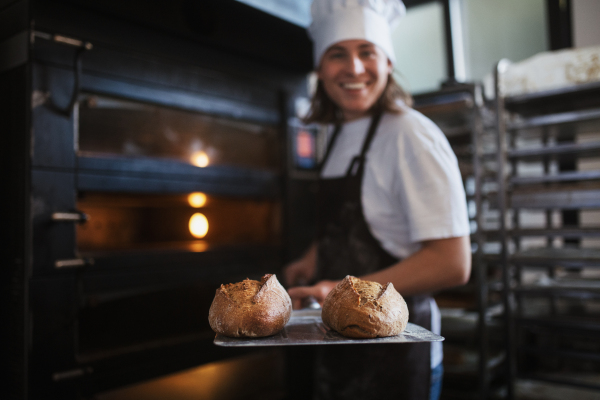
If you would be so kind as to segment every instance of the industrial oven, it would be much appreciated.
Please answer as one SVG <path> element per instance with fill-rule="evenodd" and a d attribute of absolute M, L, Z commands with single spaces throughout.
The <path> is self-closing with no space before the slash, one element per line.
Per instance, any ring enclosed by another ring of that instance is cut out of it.
<path fill-rule="evenodd" d="M 9 103 L 2 114 L 19 120 L 7 131 L 19 137 L 2 150 L 5 161 L 17 167 L 15 198 L 10 200 L 13 245 L 9 273 L 20 278 L 6 282 L 10 336 L 7 367 L 12 382 L 6 386 L 16 399 L 91 398 L 98 393 L 214 361 L 245 355 L 242 350 L 216 349 L 206 315 L 218 285 L 280 271 L 284 263 L 297 256 L 312 234 L 312 175 L 293 174 L 295 167 L 289 124 L 296 98 L 306 95 L 306 75 L 311 66 L 309 42 L 303 29 L 233 1 L 209 5 L 186 1 L 120 4 L 108 0 L 90 5 L 82 1 L 15 1 L 0 9 L 5 35 L 13 46 L 26 46 L 22 61 L 0 75 L 3 88 L 28 101 Z M 272 351 L 261 359 L 278 366 L 286 355 Z M 274 387 L 281 393 L 284 375 Z M 285 38 L 270 33 L 273 29 L 285 33 Z"/>

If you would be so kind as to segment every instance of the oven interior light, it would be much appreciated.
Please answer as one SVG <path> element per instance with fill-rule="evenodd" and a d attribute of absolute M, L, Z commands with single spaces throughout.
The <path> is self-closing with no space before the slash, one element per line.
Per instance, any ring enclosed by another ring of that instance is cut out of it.
<path fill-rule="evenodd" d="M 196 208 L 200 208 L 206 205 L 207 200 L 207 196 L 203 193 L 199 192 L 193 192 L 195 193 L 190 193 L 188 196 L 188 202 L 191 207 Z"/>
<path fill-rule="evenodd" d="M 209 245 L 205 242 L 207 241 L 199 240 L 198 241 L 194 241 L 189 244 L 188 247 L 191 251 L 196 252 L 203 252 L 207 250 Z"/>
<path fill-rule="evenodd" d="M 191 163 L 196 166 L 202 168 L 208 166 L 210 161 L 208 155 L 203 151 L 197 151 L 193 153 L 192 154 L 191 159 Z"/>
<path fill-rule="evenodd" d="M 208 220 L 203 214 L 199 213 L 195 213 L 190 219 L 189 224 L 189 229 L 191 234 L 196 238 L 200 239 L 205 237 L 208 231 L 209 227 Z"/>

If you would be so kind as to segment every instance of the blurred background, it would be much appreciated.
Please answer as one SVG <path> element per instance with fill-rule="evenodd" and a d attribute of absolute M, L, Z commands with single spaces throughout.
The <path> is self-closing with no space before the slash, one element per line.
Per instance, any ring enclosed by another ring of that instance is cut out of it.
<path fill-rule="evenodd" d="M 8 399 L 55 399 L 142 400 L 311 399 L 313 352 L 310 346 L 229 348 L 215 346 L 206 315 L 218 286 L 275 272 L 302 253 L 314 236 L 317 166 L 325 148 L 323 128 L 302 123 L 315 82 L 311 43 L 305 30 L 310 23 L 310 0 L 177 0 L 167 1 L 0 0 L 0 171 L 3 197 L 0 296 L 2 328 L 0 397 Z M 398 81 L 414 95 L 415 108 L 436 122 L 448 138 L 458 158 L 467 197 L 471 227 L 473 270 L 468 285 L 434 294 L 442 312 L 445 372 L 441 399 L 600 399 L 600 32 L 600 1 L 592 0 L 404 0 L 409 12 L 394 32 Z"/>

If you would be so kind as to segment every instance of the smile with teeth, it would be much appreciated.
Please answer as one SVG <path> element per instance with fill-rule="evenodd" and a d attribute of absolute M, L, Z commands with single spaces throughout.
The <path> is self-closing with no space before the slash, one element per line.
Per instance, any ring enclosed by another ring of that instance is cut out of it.
<path fill-rule="evenodd" d="M 343 83 L 342 86 L 345 89 L 357 90 L 366 88 L 367 84 L 364 82 L 358 82 L 354 83 Z"/>

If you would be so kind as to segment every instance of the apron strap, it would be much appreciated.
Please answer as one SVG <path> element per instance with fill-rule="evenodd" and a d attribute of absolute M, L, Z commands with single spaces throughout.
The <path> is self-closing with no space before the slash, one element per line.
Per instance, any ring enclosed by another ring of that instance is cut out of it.
<path fill-rule="evenodd" d="M 342 124 L 336 124 L 333 134 L 328 144 L 325 155 L 324 155 L 323 159 L 319 165 L 319 171 L 321 171 L 329 157 L 332 150 L 334 144 L 341 131 Z M 319 176 L 320 178 L 320 173 Z"/>
<path fill-rule="evenodd" d="M 377 130 L 382 114 L 381 112 L 376 112 L 372 117 L 371 121 L 365 140 L 364 140 L 360 154 L 354 157 L 351 162 L 346 172 L 346 176 L 351 176 L 356 174 L 360 169 L 364 167 L 365 157 L 368 150 Z"/>

